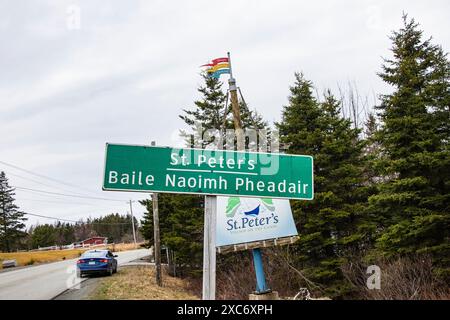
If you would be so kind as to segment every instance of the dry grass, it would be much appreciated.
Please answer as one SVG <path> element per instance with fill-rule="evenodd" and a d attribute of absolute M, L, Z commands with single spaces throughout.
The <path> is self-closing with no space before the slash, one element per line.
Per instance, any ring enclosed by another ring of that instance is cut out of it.
<path fill-rule="evenodd" d="M 158 287 L 155 282 L 154 267 L 150 266 L 130 266 L 119 270 L 117 274 L 112 277 L 103 279 L 96 292 L 92 295 L 91 299 L 98 300 L 197 300 L 199 298 L 193 294 L 187 281 L 177 278 L 171 277 L 166 274 L 163 275 L 163 287 Z"/>
<path fill-rule="evenodd" d="M 122 243 L 109 245 L 108 244 L 107 249 L 112 251 L 115 252 L 126 251 L 138 249 L 142 248 L 141 245 L 144 244 L 143 242 L 141 243 L 137 243 L 135 246 L 134 243 Z"/>
<path fill-rule="evenodd" d="M 450 286 L 433 273 L 433 267 L 431 258 L 427 256 L 413 255 L 409 257 L 395 258 L 390 259 L 380 258 L 374 263 L 379 266 L 381 271 L 381 288 L 378 290 L 369 290 L 366 285 L 368 275 L 366 272 L 368 266 L 359 259 L 352 263 L 342 266 L 343 274 L 355 289 L 356 299 L 383 300 L 450 300 Z"/>
<path fill-rule="evenodd" d="M 79 257 L 86 249 L 75 249 L 71 250 L 61 250 L 45 251 L 23 252 L 0 253 L 0 261 L 7 260 L 16 259 L 18 266 L 31 265 L 37 263 L 46 263 L 50 262 L 61 261 L 65 259 L 70 259 Z M 0 270 L 2 267 L 0 263 Z"/>

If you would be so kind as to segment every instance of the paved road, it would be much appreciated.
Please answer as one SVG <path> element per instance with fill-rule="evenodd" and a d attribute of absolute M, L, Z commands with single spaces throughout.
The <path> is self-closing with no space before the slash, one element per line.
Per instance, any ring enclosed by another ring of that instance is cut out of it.
<path fill-rule="evenodd" d="M 51 299 L 77 283 L 75 264 L 77 259 L 72 259 L 58 262 L 40 265 L 13 271 L 4 272 L 0 273 L 0 300 L 10 299 L 45 300 Z M 118 264 L 120 265 L 145 256 L 149 255 L 149 250 L 144 249 L 130 251 L 118 252 Z M 81 281 L 85 281 L 84 277 Z"/>

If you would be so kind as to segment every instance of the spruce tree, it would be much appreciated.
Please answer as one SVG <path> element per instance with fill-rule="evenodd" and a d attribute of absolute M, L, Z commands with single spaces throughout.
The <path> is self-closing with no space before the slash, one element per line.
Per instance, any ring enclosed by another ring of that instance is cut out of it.
<path fill-rule="evenodd" d="M 194 132 L 194 142 L 185 131 L 180 132 L 186 139 L 187 145 L 199 147 L 203 149 L 214 140 L 214 138 L 204 136 L 205 130 L 213 130 L 215 138 L 220 138 L 225 142 L 225 130 L 234 130 L 231 108 L 231 101 L 228 99 L 227 111 L 225 108 L 227 97 L 222 88 L 223 84 L 219 79 L 203 74 L 204 85 L 200 86 L 198 90 L 201 95 L 201 99 L 194 102 L 195 106 L 193 110 L 184 109 L 183 114 L 179 116 Z M 242 125 L 243 129 L 264 129 L 270 132 L 270 129 L 266 121 L 254 110 L 250 110 L 249 106 L 241 100 L 239 101 Z M 198 128 L 196 127 L 196 123 L 202 125 L 202 132 L 198 132 Z M 227 146 L 227 148 L 233 148 L 233 146 Z M 245 146 L 249 147 L 248 142 Z"/>
<path fill-rule="evenodd" d="M 158 195 L 161 243 L 175 252 L 175 263 L 177 264 L 178 272 L 194 274 L 201 269 L 202 260 L 203 222 L 203 197 L 195 195 L 182 195 L 162 193 Z M 147 208 L 141 223 L 141 231 L 145 239 L 153 244 L 153 209 L 151 200 L 144 200 L 139 202 Z"/>
<path fill-rule="evenodd" d="M 215 130 L 215 134 L 219 135 L 224 119 L 224 109 L 226 98 L 226 94 L 221 90 L 222 84 L 217 78 L 210 77 L 206 74 L 201 75 L 206 83 L 198 89 L 199 93 L 202 95 L 202 99 L 194 102 L 195 106 L 195 110 L 183 110 L 184 114 L 179 116 L 187 125 L 189 125 L 195 134 L 194 136 L 195 142 L 188 139 L 186 139 L 188 146 L 194 146 L 194 145 L 203 149 L 207 145 L 212 142 L 211 138 L 204 139 L 205 130 L 211 129 Z M 202 128 L 202 132 L 198 132 L 198 128 L 196 127 L 196 123 L 201 124 Z M 184 132 L 181 134 L 187 138 L 189 135 Z"/>
<path fill-rule="evenodd" d="M 423 40 L 423 33 L 416 22 L 404 15 L 402 28 L 391 35 L 393 58 L 384 60 L 382 71 L 379 75 L 384 81 L 393 87 L 393 93 L 381 96 L 381 103 L 377 108 L 382 124 L 377 136 L 382 148 L 382 157 L 376 167 L 381 168 L 380 175 L 386 177 L 379 187 L 379 193 L 369 198 L 372 209 L 383 218 L 384 224 L 378 227 L 382 231 L 377 242 L 378 247 L 385 255 L 420 253 L 427 253 L 432 255 L 440 273 L 449 275 L 448 267 L 450 254 L 449 232 L 450 228 L 450 157 L 448 145 L 449 135 L 449 107 L 450 103 L 449 76 L 449 63 L 441 47 L 432 44 L 431 39 Z"/>
<path fill-rule="evenodd" d="M 9 186 L 7 177 L 3 171 L 0 174 L 0 240 L 1 250 L 8 252 L 15 248 L 18 240 L 25 235 L 24 229 L 25 227 L 24 221 L 28 220 L 24 217 L 24 213 L 19 211 L 19 207 L 14 204 L 15 199 L 14 194 L 15 189 Z"/>
<path fill-rule="evenodd" d="M 34 230 L 32 236 L 32 244 L 33 248 L 46 247 L 57 245 L 57 230 L 54 225 L 48 224 L 44 224 L 42 225 L 37 225 Z"/>
<path fill-rule="evenodd" d="M 378 160 L 380 159 L 382 151 L 380 144 L 377 140 L 377 135 L 379 127 L 379 124 L 374 113 L 369 113 L 367 117 L 366 121 L 364 125 L 364 137 L 366 144 L 365 143 L 364 153 L 366 157 L 367 162 L 366 163 L 365 173 L 367 182 L 371 185 L 373 189 L 373 193 L 377 192 L 376 191 L 376 185 L 382 178 L 378 173 L 376 166 Z"/>
<path fill-rule="evenodd" d="M 145 240 L 149 242 L 150 246 L 153 245 L 154 241 L 153 215 L 152 201 L 148 199 L 144 199 L 146 200 L 140 200 L 139 203 L 146 208 L 146 209 L 140 222 L 140 231 L 142 234 Z"/>
<path fill-rule="evenodd" d="M 315 196 L 313 201 L 290 201 L 301 240 L 291 248 L 297 257 L 297 267 L 301 269 L 309 279 L 322 287 L 325 294 L 334 297 L 348 293 L 351 289 L 344 280 L 340 268 L 342 264 L 346 262 L 345 257 L 357 253 L 366 239 L 366 231 L 371 227 L 366 224 L 364 207 L 367 196 L 367 187 L 364 183 L 363 167 L 364 161 L 363 152 L 364 144 L 359 137 L 360 130 L 352 128 L 351 121 L 340 116 L 340 104 L 328 90 L 321 103 L 313 95 L 313 85 L 300 74 L 296 74 L 295 83 L 290 89 L 289 105 L 284 107 L 281 122 L 277 124 L 280 134 L 281 142 L 285 144 L 287 153 L 309 155 L 314 157 L 314 180 Z"/>

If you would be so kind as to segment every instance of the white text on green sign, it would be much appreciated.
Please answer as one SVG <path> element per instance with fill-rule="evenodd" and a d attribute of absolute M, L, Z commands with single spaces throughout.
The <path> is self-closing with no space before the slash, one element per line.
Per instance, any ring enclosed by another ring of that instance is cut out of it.
<path fill-rule="evenodd" d="M 309 156 L 215 150 L 189 149 L 111 144 L 107 143 L 103 190 L 182 193 L 249 196 L 279 198 L 302 199 L 309 200 L 313 198 L 313 159 Z"/>

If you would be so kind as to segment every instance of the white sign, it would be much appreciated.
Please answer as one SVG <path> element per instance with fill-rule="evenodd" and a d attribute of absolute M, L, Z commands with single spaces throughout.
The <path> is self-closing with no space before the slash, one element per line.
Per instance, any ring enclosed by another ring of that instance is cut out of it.
<path fill-rule="evenodd" d="M 217 247 L 251 242 L 298 235 L 290 205 L 289 200 L 282 199 L 237 197 L 229 196 L 217 196 L 216 245 Z"/>

